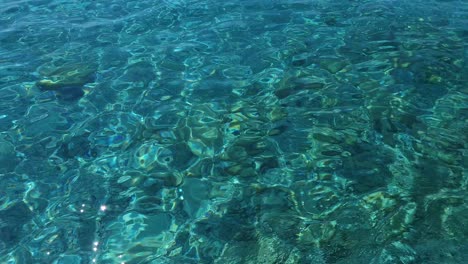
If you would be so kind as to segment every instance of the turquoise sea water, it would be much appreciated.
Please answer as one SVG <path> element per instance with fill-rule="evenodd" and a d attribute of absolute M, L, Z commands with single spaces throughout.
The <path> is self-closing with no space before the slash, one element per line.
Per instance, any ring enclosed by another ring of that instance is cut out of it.
<path fill-rule="evenodd" d="M 238 0 L 228 1 L 200 0 L 100 0 L 96 1 L 28 0 L 20 1 L 2 0 L 0 7 L 0 263 L 67 264 L 108 263 L 145 264 L 236 263 L 261 264 L 460 263 L 468 262 L 467 148 L 468 114 L 468 1 L 457 0 L 362 0 Z"/>

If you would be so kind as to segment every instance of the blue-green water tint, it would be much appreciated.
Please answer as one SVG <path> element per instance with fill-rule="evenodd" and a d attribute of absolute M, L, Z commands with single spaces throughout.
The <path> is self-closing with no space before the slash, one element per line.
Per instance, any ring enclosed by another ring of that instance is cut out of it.
<path fill-rule="evenodd" d="M 0 11 L 0 263 L 422 263 L 462 263 L 468 259 L 467 154 L 468 5 L 467 1 L 326 1 L 285 0 L 281 1 L 172 1 L 64 1 L 52 0 L 18 1 L 3 0 Z"/>

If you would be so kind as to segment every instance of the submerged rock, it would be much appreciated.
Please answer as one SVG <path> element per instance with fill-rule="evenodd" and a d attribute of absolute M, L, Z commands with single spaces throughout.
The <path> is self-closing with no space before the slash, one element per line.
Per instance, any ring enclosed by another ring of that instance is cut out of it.
<path fill-rule="evenodd" d="M 348 65 L 348 64 L 345 59 L 336 57 L 325 57 L 321 58 L 319 63 L 323 68 L 327 70 L 331 73 L 334 74 L 340 71 Z"/>
<path fill-rule="evenodd" d="M 67 87 L 81 87 L 88 83 L 94 82 L 95 78 L 96 69 L 94 67 L 86 65 L 76 65 L 72 64 L 70 65 L 66 65 L 50 71 L 43 72 L 44 78 L 35 84 L 42 90 L 56 90 Z"/>
<path fill-rule="evenodd" d="M 85 95 L 84 86 L 95 81 L 96 68 L 91 65 L 72 64 L 50 70 L 43 71 L 44 78 L 36 82 L 36 86 L 42 91 L 51 91 L 55 92 L 58 98 L 65 101 L 71 101 L 79 99 Z"/>

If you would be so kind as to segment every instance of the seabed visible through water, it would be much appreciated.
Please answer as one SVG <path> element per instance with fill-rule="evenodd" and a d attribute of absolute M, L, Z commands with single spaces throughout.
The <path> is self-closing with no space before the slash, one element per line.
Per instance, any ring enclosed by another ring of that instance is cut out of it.
<path fill-rule="evenodd" d="M 465 263 L 468 259 L 467 153 L 468 79 L 468 2 L 460 0 L 362 0 L 269 0 L 192 0 L 128 1 L 2 0 L 0 14 L 0 264 L 86 264 L 90 263 L 161 264 L 213 263 L 218 264 L 297 264 L 382 264 L 446 264 Z"/>

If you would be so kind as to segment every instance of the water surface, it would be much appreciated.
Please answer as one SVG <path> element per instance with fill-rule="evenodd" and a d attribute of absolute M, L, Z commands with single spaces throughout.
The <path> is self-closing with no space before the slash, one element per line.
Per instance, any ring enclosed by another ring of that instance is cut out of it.
<path fill-rule="evenodd" d="M 363 1 L 250 0 L 220 1 L 203 0 L 123 1 L 3 0 L 0 10 L 0 263 L 140 263 L 144 264 L 179 263 L 462 263 L 468 259 L 467 155 L 468 3 L 460 0 L 399 1 L 385 0 Z"/>

